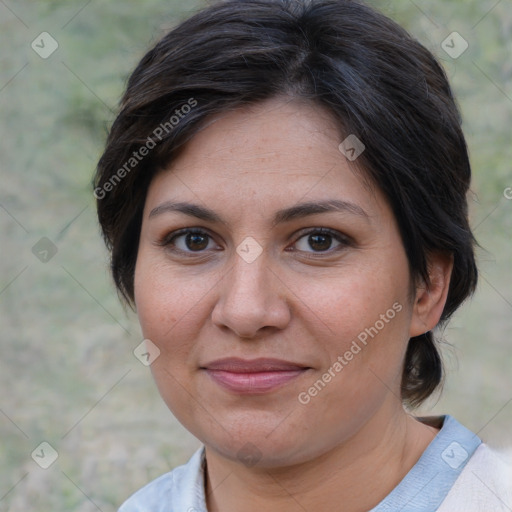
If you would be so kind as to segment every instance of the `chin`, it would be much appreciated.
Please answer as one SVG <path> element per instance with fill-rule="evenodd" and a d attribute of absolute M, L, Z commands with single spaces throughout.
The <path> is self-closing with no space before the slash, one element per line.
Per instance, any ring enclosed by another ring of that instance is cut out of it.
<path fill-rule="evenodd" d="M 204 445 L 218 453 L 223 457 L 251 467 L 272 468 L 288 466 L 304 462 L 314 456 L 314 439 L 306 439 L 298 436 L 302 430 L 296 429 L 291 430 L 289 426 L 283 425 L 281 431 L 274 421 L 271 426 L 253 423 L 236 427 L 232 425 L 225 430 L 218 425 L 216 431 L 217 435 L 212 436 L 213 432 L 195 434 Z"/>

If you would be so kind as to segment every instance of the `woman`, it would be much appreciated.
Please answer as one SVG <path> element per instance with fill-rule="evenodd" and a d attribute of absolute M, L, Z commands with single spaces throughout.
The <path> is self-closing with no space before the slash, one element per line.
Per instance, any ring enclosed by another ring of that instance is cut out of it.
<path fill-rule="evenodd" d="M 146 356 L 163 399 L 180 422 L 205 445 L 184 465 L 148 484 L 125 502 L 120 511 L 249 511 L 342 510 L 346 512 L 511 510 L 511 479 L 502 461 L 480 439 L 450 416 L 418 418 L 411 411 L 439 387 L 444 373 L 433 330 L 445 322 L 476 287 L 477 277 L 466 198 L 470 182 L 470 166 L 459 116 L 446 76 L 432 55 L 395 23 L 359 2 L 338 0 L 300 1 L 226 1 L 206 8 L 172 30 L 146 54 L 132 74 L 96 174 L 95 187 L 100 224 L 112 255 L 112 272 L 119 291 L 136 309 L 146 342 Z"/>

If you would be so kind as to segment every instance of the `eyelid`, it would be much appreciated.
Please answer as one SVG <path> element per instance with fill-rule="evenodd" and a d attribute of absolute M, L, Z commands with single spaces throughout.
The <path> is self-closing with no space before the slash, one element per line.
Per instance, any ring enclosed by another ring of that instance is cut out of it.
<path fill-rule="evenodd" d="M 163 246 L 167 245 L 175 238 L 181 235 L 192 233 L 206 234 L 212 238 L 214 237 L 209 233 L 207 229 L 203 228 L 189 227 L 184 228 L 180 229 L 164 234 L 163 236 L 159 237 L 156 243 Z"/>
<path fill-rule="evenodd" d="M 308 234 L 315 233 L 319 233 L 332 235 L 333 237 L 342 241 L 348 242 L 352 242 L 352 238 L 345 234 L 334 229 L 325 227 L 317 226 L 319 227 L 311 227 L 300 230 L 294 235 L 298 239 Z"/>

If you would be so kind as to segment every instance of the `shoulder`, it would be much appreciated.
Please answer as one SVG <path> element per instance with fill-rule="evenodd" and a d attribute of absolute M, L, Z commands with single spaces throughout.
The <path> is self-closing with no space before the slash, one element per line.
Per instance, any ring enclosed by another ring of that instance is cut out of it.
<path fill-rule="evenodd" d="M 500 452 L 493 450 L 487 444 L 482 443 L 470 458 L 439 509 L 439 512 L 487 512 L 491 510 L 495 512 L 509 512 L 512 508 L 512 450 Z"/>
<path fill-rule="evenodd" d="M 144 510 L 154 512 L 166 510 L 159 505 L 168 501 L 175 485 L 175 472 L 181 468 L 181 466 L 174 470 L 163 475 L 152 481 L 140 489 L 131 496 L 123 503 L 118 512 L 142 512 L 144 506 Z"/>
<path fill-rule="evenodd" d="M 203 466 L 204 462 L 204 446 L 197 450 L 186 464 L 182 465 L 152 481 L 137 491 L 123 503 L 117 512 L 170 512 L 176 510 L 195 510 L 199 512 L 203 510 L 204 490 Z"/>

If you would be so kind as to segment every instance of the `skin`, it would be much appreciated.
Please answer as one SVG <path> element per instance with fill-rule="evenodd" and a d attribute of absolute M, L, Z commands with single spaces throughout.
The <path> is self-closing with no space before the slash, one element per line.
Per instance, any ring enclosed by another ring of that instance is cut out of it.
<path fill-rule="evenodd" d="M 156 175 L 149 187 L 144 211 L 135 276 L 135 302 L 144 337 L 150 339 L 161 351 L 151 368 L 161 395 L 178 420 L 206 446 L 207 467 L 206 482 L 208 511 L 314 511 L 338 510 L 341 503 L 345 512 L 367 511 L 380 502 L 410 470 L 437 432 L 405 412 L 399 397 L 403 361 L 409 338 L 431 330 L 438 322 L 446 300 L 452 261 L 439 255 L 430 258 L 431 286 L 413 285 L 396 221 L 381 191 L 369 188 L 360 171 L 337 149 L 343 138 L 329 114 L 317 105 L 278 97 L 247 109 L 218 116 L 196 135 L 170 167 Z M 220 388 L 200 366 L 228 355 L 247 359 L 270 357 L 301 363 L 311 368 L 278 389 L 262 395 L 242 395 Z M 403 307 L 305 406 L 298 401 L 299 393 L 306 391 L 347 351 L 360 332 L 371 326 L 397 302 Z M 316 202 L 334 198 L 357 206 L 351 210 L 318 213 L 273 225 L 274 212 L 307 201 Z M 221 222 L 207 221 L 175 211 L 151 211 L 169 201 L 185 201 L 209 208 L 223 218 Z M 182 228 L 200 228 L 208 235 L 191 244 L 182 236 L 165 246 L 161 241 Z M 249 264 L 235 250 L 250 235 L 262 248 L 261 254 Z M 334 237 L 322 239 L 324 251 L 308 236 L 317 228 L 330 228 L 346 239 L 340 243 Z M 239 450 L 252 451 L 254 461 L 243 463 Z"/>

